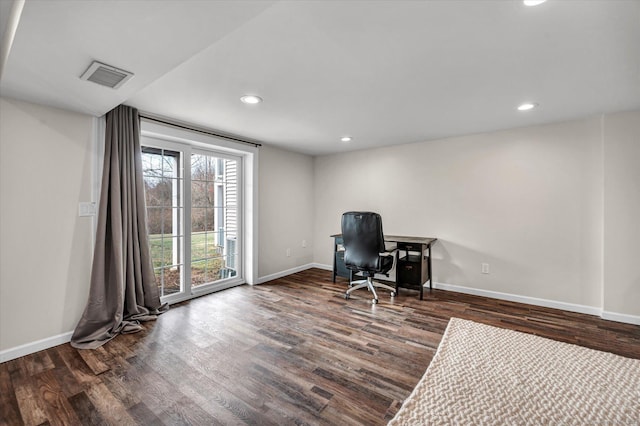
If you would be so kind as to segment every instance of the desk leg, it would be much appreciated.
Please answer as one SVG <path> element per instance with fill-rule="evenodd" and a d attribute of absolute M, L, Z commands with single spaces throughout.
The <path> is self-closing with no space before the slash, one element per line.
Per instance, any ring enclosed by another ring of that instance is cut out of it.
<path fill-rule="evenodd" d="M 429 244 L 428 249 L 428 270 L 429 280 L 430 290 L 432 290 L 433 279 L 432 276 L 432 257 L 431 244 Z"/>
<path fill-rule="evenodd" d="M 336 259 L 337 255 L 337 246 L 334 242 L 333 266 L 333 283 L 337 282 L 336 281 L 337 269 Z"/>
<path fill-rule="evenodd" d="M 399 273 L 399 258 L 400 260 L 399 250 L 397 250 L 396 253 L 396 260 L 395 267 L 396 265 L 395 278 L 395 296 L 399 296 L 399 283 L 398 279 Z"/>

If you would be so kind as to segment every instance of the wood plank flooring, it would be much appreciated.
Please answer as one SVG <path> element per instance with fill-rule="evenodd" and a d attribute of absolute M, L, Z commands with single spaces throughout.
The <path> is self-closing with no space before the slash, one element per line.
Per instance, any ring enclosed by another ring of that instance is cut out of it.
<path fill-rule="evenodd" d="M 425 300 L 419 301 L 416 291 L 403 290 L 393 301 L 381 291 L 379 305 L 371 305 L 368 291 L 356 291 L 350 300 L 344 300 L 345 279 L 332 284 L 330 272 L 312 269 L 258 286 L 240 286 L 175 306 L 138 334 L 120 336 L 97 350 L 78 351 L 66 344 L 0 364 L 0 423 L 11 425 L 101 424 L 286 425 L 384 425 L 394 415 L 429 366 L 449 319 L 453 316 L 564 341 L 640 359 L 640 326 L 611 322 L 592 316 L 444 291 L 425 292 Z"/>

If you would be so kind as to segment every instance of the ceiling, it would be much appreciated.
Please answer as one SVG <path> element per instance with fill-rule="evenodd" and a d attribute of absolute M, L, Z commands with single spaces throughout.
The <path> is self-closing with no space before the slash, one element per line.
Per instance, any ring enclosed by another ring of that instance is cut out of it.
<path fill-rule="evenodd" d="M 562 121 L 604 113 L 640 108 L 640 0 L 550 0 L 536 7 L 525 7 L 521 0 L 396 1 L 192 1 L 156 0 L 126 1 L 26 0 L 0 84 L 1 95 L 101 116 L 121 102 L 147 112 L 287 149 L 315 155 Z M 115 91 L 78 78 L 94 59 L 134 73 L 135 77 Z M 258 94 L 265 102 L 247 106 L 238 99 L 245 94 Z M 526 113 L 515 110 L 524 101 L 539 103 L 539 107 Z M 4 16 L 11 0 L 0 0 Z M 344 134 L 354 137 L 349 143 L 339 141 Z"/>

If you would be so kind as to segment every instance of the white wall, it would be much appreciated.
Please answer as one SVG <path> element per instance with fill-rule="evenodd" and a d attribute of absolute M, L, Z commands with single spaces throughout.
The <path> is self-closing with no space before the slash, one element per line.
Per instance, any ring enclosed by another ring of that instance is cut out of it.
<path fill-rule="evenodd" d="M 639 111 L 586 120 L 313 158 L 267 146 L 259 150 L 259 277 L 269 278 L 314 262 L 331 265 L 332 243 L 328 235 L 339 231 L 340 213 L 354 208 L 381 211 L 387 233 L 437 236 L 441 240 L 435 247 L 435 281 L 590 306 L 628 315 L 640 315 L 639 231 L 640 204 L 639 191 Z M 92 220 L 77 215 L 78 202 L 91 200 L 91 180 L 94 164 L 92 117 L 0 97 L 0 351 L 72 331 L 85 305 L 88 292 L 92 253 Z M 480 262 L 491 263 L 491 275 L 480 275 Z"/>
<path fill-rule="evenodd" d="M 21 345 L 52 338 L 72 331 L 84 309 L 88 293 L 92 254 L 93 223 L 90 217 L 78 217 L 78 202 L 91 200 L 91 182 L 95 167 L 92 117 L 63 110 L 0 97 L 0 351 L 12 350 Z M 265 277 L 311 263 L 313 259 L 313 157 L 264 146 L 259 151 L 259 228 L 260 238 L 258 276 Z M 291 249 L 291 257 L 285 255 L 287 247 Z M 300 247 L 305 239 L 308 247 Z"/>
<path fill-rule="evenodd" d="M 316 247 L 316 262 L 331 265 L 332 244 L 329 235 L 339 231 L 341 213 L 348 210 L 372 210 L 382 213 L 385 233 L 436 237 L 440 240 L 434 247 L 434 282 L 449 284 L 591 307 L 602 307 L 602 144 L 599 118 L 475 135 L 319 157 L 315 163 Z M 482 261 L 490 264 L 490 274 L 480 274 Z"/>
<path fill-rule="evenodd" d="M 91 177 L 93 163 L 92 136 L 92 117 L 0 97 L 0 351 L 71 331 L 75 326 L 85 306 L 91 267 L 93 225 L 90 217 L 78 217 L 78 202 L 91 200 Z"/>
<path fill-rule="evenodd" d="M 604 311 L 640 316 L 640 111 L 615 114 L 607 116 L 604 121 L 604 163 L 605 167 L 604 188 L 604 278 L 606 284 L 604 288 Z"/>
<path fill-rule="evenodd" d="M 314 250 L 313 231 L 314 227 L 313 190 L 313 158 L 307 155 L 295 153 L 263 145 L 260 149 L 259 166 L 259 277 L 263 278 L 313 262 Z M 286 256 L 286 249 L 290 249 L 290 257 Z M 306 248 L 302 246 L 302 240 L 306 240 Z"/>

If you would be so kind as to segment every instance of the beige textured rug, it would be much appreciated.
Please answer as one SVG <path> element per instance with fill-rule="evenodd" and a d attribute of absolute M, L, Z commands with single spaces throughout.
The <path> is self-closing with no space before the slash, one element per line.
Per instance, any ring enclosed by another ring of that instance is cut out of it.
<path fill-rule="evenodd" d="M 640 361 L 532 335 L 498 328 L 452 317 L 437 352 L 423 377 L 389 425 L 474 425 L 640 425 Z"/>

